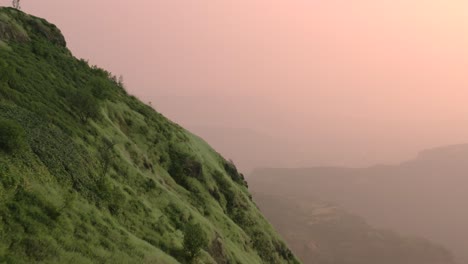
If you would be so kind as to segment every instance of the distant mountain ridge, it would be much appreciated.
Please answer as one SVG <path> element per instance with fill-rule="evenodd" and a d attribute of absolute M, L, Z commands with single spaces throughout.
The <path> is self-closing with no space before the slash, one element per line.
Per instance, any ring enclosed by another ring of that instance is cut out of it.
<path fill-rule="evenodd" d="M 468 210 L 464 209 L 468 198 L 468 144 L 461 144 L 424 150 L 414 159 L 394 165 L 382 165 L 365 168 L 351 168 L 329 167 L 285 169 L 256 169 L 249 178 L 253 191 L 260 184 L 265 188 L 270 188 L 279 193 L 293 193 L 303 199 L 314 199 L 318 198 L 338 204 L 348 211 L 363 217 L 374 226 L 392 229 L 402 233 L 426 237 L 437 243 L 441 244 L 453 252 L 460 263 L 468 263 L 467 246 L 468 229 L 465 225 L 468 221 Z"/>
<path fill-rule="evenodd" d="M 437 162 L 447 161 L 452 162 L 457 162 L 461 159 L 467 159 L 468 155 L 468 144 L 455 144 L 457 145 L 442 146 L 424 150 L 420 152 L 414 161 L 421 160 L 426 160 L 431 159 Z"/>

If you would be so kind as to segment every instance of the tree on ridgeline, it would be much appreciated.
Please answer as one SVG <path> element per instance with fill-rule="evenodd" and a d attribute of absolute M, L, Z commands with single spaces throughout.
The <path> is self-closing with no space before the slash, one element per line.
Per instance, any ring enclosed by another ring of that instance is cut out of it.
<path fill-rule="evenodd" d="M 20 4 L 20 0 L 12 0 L 12 6 L 16 9 L 20 10 L 21 8 Z"/>

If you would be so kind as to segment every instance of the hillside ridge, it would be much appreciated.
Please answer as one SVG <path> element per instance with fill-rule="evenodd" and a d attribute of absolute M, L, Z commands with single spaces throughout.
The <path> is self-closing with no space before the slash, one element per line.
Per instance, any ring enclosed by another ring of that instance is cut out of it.
<path fill-rule="evenodd" d="M 11 8 L 0 8 L 0 238 L 0 263 L 225 263 L 299 263 L 278 234 L 262 215 L 252 200 L 243 176 L 232 163 L 226 160 L 201 139 L 158 113 L 154 109 L 128 94 L 122 81 L 109 72 L 75 58 L 66 47 L 66 42 L 58 28 L 44 20 Z"/>

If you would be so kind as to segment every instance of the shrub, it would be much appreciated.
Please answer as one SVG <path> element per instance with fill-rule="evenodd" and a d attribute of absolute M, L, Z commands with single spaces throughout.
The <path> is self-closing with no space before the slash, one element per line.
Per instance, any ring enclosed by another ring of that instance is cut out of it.
<path fill-rule="evenodd" d="M 147 192 L 151 191 L 155 189 L 156 189 L 157 185 L 156 187 L 156 182 L 152 179 L 148 179 L 143 182 L 143 186 L 142 186 L 146 193 Z"/>
<path fill-rule="evenodd" d="M 94 97 L 100 100 L 104 100 L 110 97 L 112 87 L 107 79 L 103 78 L 95 77 L 88 81 L 88 88 L 91 92 Z"/>
<path fill-rule="evenodd" d="M 275 263 L 274 257 L 272 253 L 276 252 L 274 247 L 269 237 L 264 231 L 260 230 L 254 230 L 249 234 L 252 240 L 253 246 L 261 258 L 267 263 Z"/>
<path fill-rule="evenodd" d="M 25 142 L 25 132 L 23 128 L 17 123 L 13 121 L 2 119 L 0 119 L 0 149 L 1 149 L 7 152 L 11 152 L 21 148 Z"/>
<path fill-rule="evenodd" d="M 118 215 L 123 212 L 123 208 L 124 208 L 127 202 L 125 194 L 118 187 L 114 187 L 111 194 L 110 199 L 108 202 L 108 208 L 111 214 L 114 215 Z"/>
<path fill-rule="evenodd" d="M 231 160 L 227 162 L 224 162 L 224 168 L 227 173 L 231 178 L 233 181 L 239 184 L 243 185 L 247 187 L 247 183 L 245 180 L 245 179 L 244 175 L 238 172 L 237 168 L 232 160 Z"/>
<path fill-rule="evenodd" d="M 41 262 L 48 258 L 50 258 L 58 255 L 58 247 L 56 243 L 52 238 L 46 237 L 41 238 L 37 237 L 30 237 L 22 240 L 21 242 L 25 250 L 26 255 L 37 262 Z"/>
<path fill-rule="evenodd" d="M 7 83 L 12 79 L 13 75 L 13 71 L 11 67 L 11 66 L 6 65 L 4 62 L 0 62 L 0 84 L 3 83 Z"/>
<path fill-rule="evenodd" d="M 191 188 L 190 187 L 187 178 L 188 177 L 194 178 L 200 181 L 203 181 L 203 167 L 200 162 L 190 155 L 178 149 L 171 147 L 169 150 L 169 154 L 171 162 L 169 167 L 168 172 L 172 178 L 176 181 L 176 183 L 187 189 Z"/>
<path fill-rule="evenodd" d="M 178 205 L 172 202 L 170 202 L 164 209 L 166 215 L 169 219 L 176 229 L 183 229 L 185 223 L 187 222 L 189 218 L 189 214 L 178 206 Z"/>

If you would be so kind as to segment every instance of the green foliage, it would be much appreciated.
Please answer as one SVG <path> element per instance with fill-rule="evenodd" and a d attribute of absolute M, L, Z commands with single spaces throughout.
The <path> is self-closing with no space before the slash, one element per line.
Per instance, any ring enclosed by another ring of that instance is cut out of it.
<path fill-rule="evenodd" d="M 227 173 L 231 178 L 233 181 L 239 184 L 243 185 L 247 187 L 247 182 L 245 179 L 244 175 L 238 172 L 237 168 L 234 163 L 234 162 L 230 160 L 231 161 L 225 162 L 224 163 L 224 168 Z"/>
<path fill-rule="evenodd" d="M 202 249 L 208 245 L 208 238 L 199 224 L 190 223 L 185 226 L 184 232 L 183 249 L 186 256 L 188 262 L 191 263 L 198 257 Z"/>
<path fill-rule="evenodd" d="M 95 97 L 88 91 L 80 91 L 82 90 L 76 92 L 71 95 L 69 100 L 81 122 L 86 123 L 88 119 L 97 118 L 99 115 L 99 104 Z"/>
<path fill-rule="evenodd" d="M 156 182 L 152 179 L 148 179 L 144 182 L 143 187 L 143 189 L 147 192 L 151 191 L 155 189 L 156 189 Z"/>
<path fill-rule="evenodd" d="M 170 221 L 174 226 L 177 229 L 183 229 L 185 224 L 189 219 L 189 215 L 177 204 L 173 202 L 170 202 L 166 208 L 164 208 L 166 215 L 170 220 Z"/>
<path fill-rule="evenodd" d="M 31 237 L 24 239 L 21 243 L 24 248 L 26 255 L 32 259 L 39 262 L 47 259 L 48 258 L 52 258 L 57 256 L 58 250 L 58 245 L 53 239 L 44 237 Z"/>
<path fill-rule="evenodd" d="M 169 167 L 168 172 L 175 181 L 180 185 L 187 189 L 190 189 L 190 185 L 187 177 L 195 178 L 199 180 L 203 180 L 203 165 L 192 156 L 188 154 L 176 147 L 171 146 L 169 150 L 169 154 L 171 162 Z"/>
<path fill-rule="evenodd" d="M 101 177 L 103 177 L 108 173 L 111 163 L 114 159 L 115 157 L 114 147 L 116 143 L 107 138 L 104 138 L 100 144 L 98 148 L 99 161 L 101 166 Z"/>
<path fill-rule="evenodd" d="M 103 77 L 93 77 L 86 85 L 87 87 L 90 91 L 92 95 L 96 98 L 100 100 L 104 100 L 109 98 L 111 95 L 113 87 L 112 84 L 107 78 Z"/>
<path fill-rule="evenodd" d="M 7 152 L 12 152 L 16 150 L 21 149 L 25 144 L 25 132 L 23 128 L 16 122 L 10 120 L 0 119 L 0 149 L 1 149 Z"/>
<path fill-rule="evenodd" d="M 14 74 L 12 68 L 7 65 L 4 61 L 0 61 L 0 85 L 5 84 L 7 84 L 12 78 L 13 80 Z"/>
<path fill-rule="evenodd" d="M 271 240 L 269 239 L 267 234 L 266 234 L 261 230 L 254 230 L 251 235 L 253 246 L 259 253 L 261 257 L 265 262 L 270 263 L 275 263 L 275 256 L 273 252 L 276 252 L 274 248 L 273 247 Z"/>

